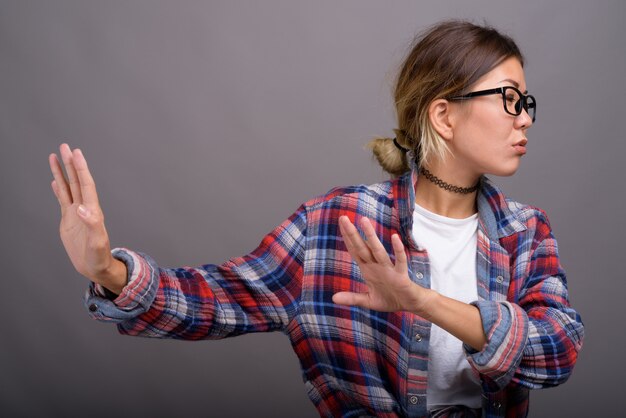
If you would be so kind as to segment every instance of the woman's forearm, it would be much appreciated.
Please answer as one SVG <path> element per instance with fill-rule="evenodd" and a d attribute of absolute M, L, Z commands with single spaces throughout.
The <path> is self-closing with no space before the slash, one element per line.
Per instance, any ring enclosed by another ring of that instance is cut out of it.
<path fill-rule="evenodd" d="M 482 351 L 487 341 L 483 328 L 480 313 L 477 307 L 442 295 L 436 292 L 431 290 L 431 294 L 428 302 L 420 312 L 414 312 L 445 330 L 473 348 L 478 351 Z"/>

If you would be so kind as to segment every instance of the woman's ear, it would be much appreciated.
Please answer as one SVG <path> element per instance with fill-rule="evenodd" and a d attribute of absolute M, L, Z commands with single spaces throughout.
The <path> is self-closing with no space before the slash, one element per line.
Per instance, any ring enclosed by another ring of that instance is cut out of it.
<path fill-rule="evenodd" d="M 435 99 L 430 105 L 428 114 L 431 125 L 436 132 L 445 140 L 451 140 L 453 137 L 453 121 L 452 108 L 450 102 L 444 99 Z"/>

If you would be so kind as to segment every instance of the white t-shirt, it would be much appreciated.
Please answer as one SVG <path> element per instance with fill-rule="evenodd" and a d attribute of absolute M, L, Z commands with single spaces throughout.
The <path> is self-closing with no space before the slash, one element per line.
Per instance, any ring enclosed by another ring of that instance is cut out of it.
<path fill-rule="evenodd" d="M 476 254 L 478 218 L 476 214 L 464 219 L 449 218 L 431 212 L 416 204 L 413 216 L 413 237 L 418 246 L 427 251 L 430 263 L 430 272 L 431 288 L 448 297 L 467 303 L 477 300 Z M 449 405 L 465 405 L 472 408 L 481 408 L 481 392 L 480 381 L 466 359 L 461 341 L 433 323 L 431 330 L 429 352 L 427 398 L 427 406 L 429 410 Z"/>

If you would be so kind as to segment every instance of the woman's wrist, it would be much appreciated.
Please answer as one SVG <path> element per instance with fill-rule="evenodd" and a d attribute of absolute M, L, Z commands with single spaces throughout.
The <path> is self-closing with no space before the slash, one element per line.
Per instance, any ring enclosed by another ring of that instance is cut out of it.
<path fill-rule="evenodd" d="M 415 298 L 417 301 L 413 306 L 411 312 L 427 320 L 432 322 L 432 312 L 436 309 L 441 295 L 437 292 L 431 289 L 425 288 L 416 284 L 415 285 L 414 289 L 415 289 L 417 294 Z"/>
<path fill-rule="evenodd" d="M 124 263 L 117 259 L 112 257 L 112 260 L 105 272 L 101 274 L 96 282 L 117 295 L 119 295 L 128 282 L 127 276 L 128 274 L 126 266 Z"/>

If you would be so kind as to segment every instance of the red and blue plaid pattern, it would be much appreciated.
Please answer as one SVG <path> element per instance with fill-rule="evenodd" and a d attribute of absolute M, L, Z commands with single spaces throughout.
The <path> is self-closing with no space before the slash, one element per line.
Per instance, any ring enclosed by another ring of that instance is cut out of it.
<path fill-rule="evenodd" d="M 306 203 L 267 236 L 253 253 L 216 265 L 170 269 L 161 268 L 148 256 L 125 249 L 115 249 L 113 254 L 128 265 L 130 283 L 114 301 L 103 296 L 101 289 L 90 287 L 86 303 L 95 319 L 117 322 L 121 334 L 194 340 L 224 338 L 244 333 L 280 330 L 287 334 L 300 361 L 308 395 L 322 416 L 375 416 L 380 417 L 427 416 L 426 399 L 430 322 L 408 312 L 385 313 L 333 304 L 331 295 L 340 291 L 363 291 L 364 283 L 339 234 L 338 218 L 346 214 L 354 223 L 361 217 L 370 218 L 384 247 L 392 254 L 391 237 L 395 232 L 402 236 L 410 262 L 409 275 L 414 282 L 427 287 L 431 285 L 427 253 L 417 248 L 411 236 L 415 177 L 415 170 L 399 178 L 376 185 L 339 188 Z M 478 197 L 479 222 L 477 260 L 479 308 L 488 342 L 480 353 L 465 345 L 468 361 L 482 380 L 484 417 L 516 417 L 528 414 L 528 389 L 558 385 L 568 379 L 584 339 L 581 318 L 569 305 L 565 276 L 559 261 L 556 242 L 543 211 L 508 200 L 484 177 Z M 469 416 L 470 411 L 458 406 L 436 416 Z"/>

